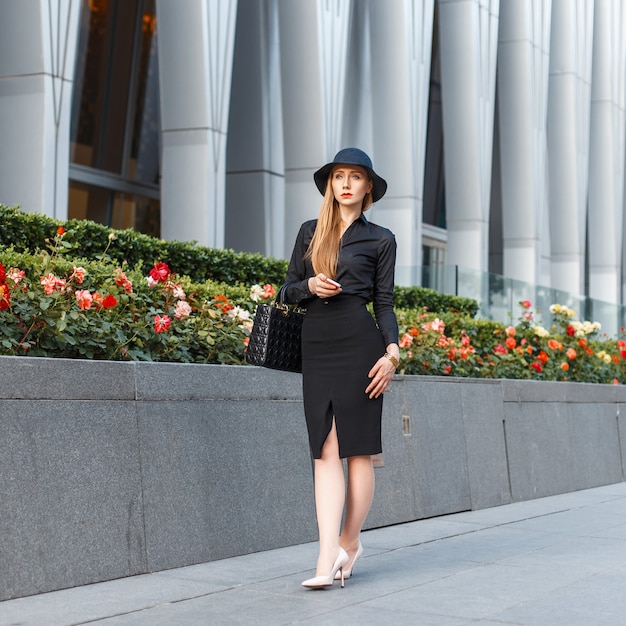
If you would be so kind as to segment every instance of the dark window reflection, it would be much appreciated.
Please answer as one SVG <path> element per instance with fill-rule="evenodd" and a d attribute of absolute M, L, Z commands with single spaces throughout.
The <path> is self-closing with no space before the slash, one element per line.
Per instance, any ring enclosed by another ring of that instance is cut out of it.
<path fill-rule="evenodd" d="M 433 34 L 428 118 L 427 127 L 427 138 L 425 160 L 424 198 L 423 209 L 423 222 L 442 228 L 446 228 L 445 182 L 444 172 L 443 143 L 443 121 L 441 95 L 441 81 L 437 10 L 435 7 L 435 16 L 433 28 Z"/>
<path fill-rule="evenodd" d="M 87 217 L 115 227 L 111 219 L 146 233 L 154 229 L 154 200 L 158 196 L 160 151 L 160 120 L 158 88 L 157 41 L 155 0 L 83 0 L 81 28 L 75 75 L 71 132 L 71 152 L 69 217 L 79 218 L 86 210 L 77 193 L 86 179 L 97 184 L 90 190 Z M 130 189 L 133 197 L 139 197 L 147 184 L 151 211 L 138 210 L 136 203 L 125 200 Z M 111 197 L 117 198 L 112 206 Z"/>
<path fill-rule="evenodd" d="M 158 237 L 160 233 L 160 210 L 158 200 L 131 193 L 118 192 L 107 188 L 71 181 L 69 190 L 70 204 L 73 208 L 71 218 L 78 219 L 88 219 L 118 229 L 135 228 L 146 234 Z M 136 228 L 138 224 L 142 225 L 141 229 Z"/>
<path fill-rule="evenodd" d="M 159 113 L 158 78 L 156 26 L 156 17 L 154 11 L 154 1 L 144 3 L 151 6 L 151 11 L 144 11 L 141 24 L 141 36 L 138 77 L 135 101 L 135 107 L 131 150 L 129 168 L 129 176 L 143 182 L 159 184 L 159 143 L 160 117 Z"/>

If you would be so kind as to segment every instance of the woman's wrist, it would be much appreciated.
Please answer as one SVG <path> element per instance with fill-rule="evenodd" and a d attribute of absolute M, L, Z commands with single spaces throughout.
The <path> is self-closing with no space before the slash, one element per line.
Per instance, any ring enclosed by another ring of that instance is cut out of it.
<path fill-rule="evenodd" d="M 395 356 L 389 352 L 385 352 L 384 357 L 388 359 L 391 362 L 395 369 L 397 369 L 399 365 L 399 359 Z"/>

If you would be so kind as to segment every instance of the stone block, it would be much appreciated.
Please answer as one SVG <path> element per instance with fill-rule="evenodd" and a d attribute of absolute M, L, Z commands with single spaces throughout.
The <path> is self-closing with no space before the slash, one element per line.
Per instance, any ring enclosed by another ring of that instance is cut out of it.
<path fill-rule="evenodd" d="M 576 489 L 577 467 L 571 444 L 570 417 L 566 404 L 556 403 L 512 403 L 504 403 L 505 419 L 505 429 L 512 497 L 514 502 L 569 492 Z"/>
<path fill-rule="evenodd" d="M 626 404 L 619 404 L 617 408 L 618 416 L 617 420 L 618 422 L 618 432 L 620 449 L 622 452 L 622 476 L 621 480 L 624 480 L 626 476 L 626 454 L 623 452 L 626 451 Z"/>
<path fill-rule="evenodd" d="M 147 552 L 150 571 L 207 561 L 314 540 L 316 536 L 311 460 L 301 404 L 294 402 L 226 401 L 215 400 L 208 402 L 143 402 L 139 405 Z"/>
<path fill-rule="evenodd" d="M 619 386 L 606 384 L 576 383 L 570 383 L 564 385 L 566 392 L 566 402 L 571 403 L 615 403 L 617 400 L 617 391 Z"/>
<path fill-rule="evenodd" d="M 586 489 L 622 481 L 622 461 L 620 449 L 617 404 L 599 403 L 578 404 L 568 404 L 568 409 L 570 421 L 571 445 L 572 454 L 575 460 L 575 489 Z"/>
<path fill-rule="evenodd" d="M 391 391 L 385 394 L 382 421 L 383 465 L 375 468 L 376 487 L 373 504 L 365 524 L 366 529 L 415 520 L 417 507 L 414 480 L 414 467 L 413 460 L 415 445 L 411 434 L 404 434 L 403 425 L 403 416 L 405 412 L 404 394 L 405 380 L 393 380 L 391 387 Z"/>
<path fill-rule="evenodd" d="M 500 383 L 502 387 L 502 398 L 504 402 L 565 402 L 567 390 L 569 383 L 565 384 L 563 382 L 526 380 L 502 379 Z"/>
<path fill-rule="evenodd" d="M 2 507 L 0 518 L 1 555 L 0 582 L 0 600 L 142 573 L 146 571 L 141 485 L 140 480 L 137 422 L 134 404 L 130 402 L 22 400 L 0 402 L 0 500 Z"/>
<path fill-rule="evenodd" d="M 0 389 L 0 399 L 28 399 L 89 400 L 94 398 L 113 400 L 135 400 L 135 388 L 134 363 L 129 363 L 52 358 L 0 356 L 0 378 L 2 382 Z"/>
<path fill-rule="evenodd" d="M 504 431 L 504 408 L 502 398 L 502 388 L 499 381 L 476 381 L 477 384 L 460 384 L 462 404 L 463 421 L 472 509 L 476 510 L 511 503 L 511 498 Z"/>
<path fill-rule="evenodd" d="M 404 386 L 404 410 L 411 423 L 411 436 L 407 443 L 414 487 L 416 508 L 415 519 L 471 509 L 471 503 L 460 385 L 459 379 L 432 380 L 427 377 L 416 377 Z"/>
<path fill-rule="evenodd" d="M 136 363 L 137 398 L 141 400 L 246 399 L 261 401 L 287 399 L 297 401 L 302 399 L 302 374 L 270 370 L 262 367 L 164 363 Z"/>

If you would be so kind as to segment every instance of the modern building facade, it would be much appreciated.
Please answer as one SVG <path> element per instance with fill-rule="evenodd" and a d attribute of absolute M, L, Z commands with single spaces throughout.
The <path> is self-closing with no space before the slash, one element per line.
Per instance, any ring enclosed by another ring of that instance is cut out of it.
<path fill-rule="evenodd" d="M 626 278 L 624 255 L 626 4 L 617 0 L 31 0 L 0 0 L 0 201 L 60 218 L 85 217 L 117 227 L 130 227 L 168 239 L 194 240 L 201 244 L 288 258 L 299 223 L 317 215 L 321 200 L 311 174 L 343 147 L 355 144 L 367 151 L 390 186 L 387 195 L 371 209 L 370 219 L 394 230 L 398 241 L 399 282 L 421 282 L 424 267 L 453 266 L 482 274 L 491 272 L 519 282 L 622 305 Z"/>

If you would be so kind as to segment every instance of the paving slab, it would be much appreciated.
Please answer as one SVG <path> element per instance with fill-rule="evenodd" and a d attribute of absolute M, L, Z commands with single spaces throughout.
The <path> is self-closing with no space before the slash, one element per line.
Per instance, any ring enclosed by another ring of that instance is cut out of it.
<path fill-rule="evenodd" d="M 378 625 L 382 622 L 428 626 L 579 626 L 619 626 L 626 621 L 626 482 L 607 486 L 371 530 L 363 533 L 364 554 L 343 589 L 337 584 L 324 592 L 302 589 L 300 581 L 310 576 L 318 550 L 315 542 L 17 599 L 0 603 L 0 626 L 77 626 L 90 623 L 99 626 L 291 625 Z"/>

